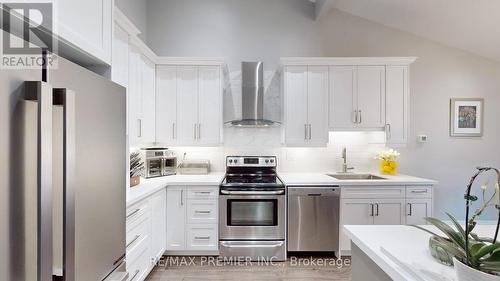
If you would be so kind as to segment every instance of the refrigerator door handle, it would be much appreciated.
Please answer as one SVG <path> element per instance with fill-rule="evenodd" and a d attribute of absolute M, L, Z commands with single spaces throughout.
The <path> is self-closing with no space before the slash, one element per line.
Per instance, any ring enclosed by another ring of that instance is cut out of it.
<path fill-rule="evenodd" d="M 53 93 L 54 105 L 59 105 L 63 106 L 63 192 L 63 264 L 64 280 L 69 281 L 75 280 L 75 193 L 74 195 L 75 187 L 75 120 L 76 116 L 75 111 L 75 93 L 67 89 L 54 89 Z"/>
<path fill-rule="evenodd" d="M 25 100 L 33 101 L 37 102 L 37 175 L 37 275 L 37 280 L 42 281 L 52 281 L 53 265 L 52 222 L 52 159 L 52 108 L 53 98 L 51 85 L 41 81 L 25 81 Z"/>

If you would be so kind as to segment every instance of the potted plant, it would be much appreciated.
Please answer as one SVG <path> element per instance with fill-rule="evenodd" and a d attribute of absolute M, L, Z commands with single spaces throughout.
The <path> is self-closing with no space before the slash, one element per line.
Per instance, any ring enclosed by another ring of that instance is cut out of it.
<path fill-rule="evenodd" d="M 396 175 L 397 173 L 397 159 L 400 155 L 401 154 L 397 151 L 393 149 L 388 149 L 390 150 L 386 150 L 378 152 L 376 157 L 374 158 L 379 160 L 379 169 L 381 174 L 385 174 Z"/>
<path fill-rule="evenodd" d="M 486 167 L 479 167 L 467 186 L 466 193 L 464 197 L 466 201 L 466 215 L 465 226 L 462 226 L 451 214 L 447 213 L 454 227 L 434 218 L 425 218 L 427 222 L 433 225 L 447 236 L 442 236 L 419 226 L 414 226 L 433 235 L 429 241 L 429 245 L 432 255 L 442 263 L 454 266 L 458 281 L 494 281 L 500 281 L 500 244 L 497 240 L 500 222 L 500 204 L 498 199 L 500 195 L 499 189 L 500 181 L 500 173 L 497 169 Z M 491 170 L 495 171 L 498 179 L 495 183 L 495 189 L 492 196 L 488 199 L 485 198 L 488 187 L 488 183 L 481 185 L 482 199 L 482 204 L 469 219 L 469 209 L 471 202 L 478 200 L 477 196 L 472 196 L 470 192 L 473 184 L 478 175 Z M 473 233 L 477 218 L 489 207 L 494 207 L 499 211 L 499 215 L 495 232 L 492 238 L 479 237 L 477 234 Z"/>

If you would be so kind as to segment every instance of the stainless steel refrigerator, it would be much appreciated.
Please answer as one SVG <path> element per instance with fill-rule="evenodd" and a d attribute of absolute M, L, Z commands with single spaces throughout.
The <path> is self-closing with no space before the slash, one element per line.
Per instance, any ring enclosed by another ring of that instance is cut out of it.
<path fill-rule="evenodd" d="M 19 281 L 35 280 L 48 281 L 53 279 L 53 275 L 63 276 L 64 280 L 88 281 L 126 279 L 125 260 L 126 126 L 126 93 L 124 88 L 60 57 L 57 68 L 49 69 L 47 82 L 42 82 L 42 69 L 0 69 L 0 280 Z"/>

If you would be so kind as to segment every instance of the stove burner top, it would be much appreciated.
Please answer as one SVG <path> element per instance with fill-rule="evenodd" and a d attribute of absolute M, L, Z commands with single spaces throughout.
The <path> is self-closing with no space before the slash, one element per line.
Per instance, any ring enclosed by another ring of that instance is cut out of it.
<path fill-rule="evenodd" d="M 227 158 L 226 176 L 220 187 L 228 189 L 273 189 L 281 189 L 285 187 L 283 183 L 276 174 L 276 157 L 272 156 L 243 157 L 241 156 L 232 156 Z"/>

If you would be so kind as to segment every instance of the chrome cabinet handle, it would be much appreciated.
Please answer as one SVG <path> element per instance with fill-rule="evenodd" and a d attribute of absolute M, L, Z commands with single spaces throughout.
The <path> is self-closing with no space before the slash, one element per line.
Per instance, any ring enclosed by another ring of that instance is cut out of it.
<path fill-rule="evenodd" d="M 137 137 L 140 137 L 138 138 L 142 137 L 142 119 L 137 119 L 138 123 L 138 133 Z"/>
<path fill-rule="evenodd" d="M 370 204 L 369 216 L 374 216 L 374 205 L 370 203 L 369 206 Z"/>
<path fill-rule="evenodd" d="M 131 240 L 126 246 L 126 248 L 127 248 L 140 238 L 141 235 L 137 235 L 134 237 L 135 238 Z"/>
<path fill-rule="evenodd" d="M 376 215 L 374 216 L 379 216 L 379 204 L 378 203 L 374 204 L 376 205 Z"/>
<path fill-rule="evenodd" d="M 139 212 L 140 210 L 140 208 L 136 209 L 129 214 L 126 215 L 126 217 L 127 219 L 133 216 Z"/>
<path fill-rule="evenodd" d="M 307 128 L 307 124 L 304 124 L 304 140 L 307 140 L 308 138 L 307 134 L 308 132 Z"/>
<path fill-rule="evenodd" d="M 196 235 L 195 240 L 209 240 L 210 238 L 210 236 L 197 236 Z"/>
<path fill-rule="evenodd" d="M 181 190 L 181 194 L 180 198 L 181 202 L 181 206 L 185 205 L 184 204 L 183 200 L 183 196 L 184 190 Z"/>
<path fill-rule="evenodd" d="M 409 209 L 409 213 L 406 215 L 411 216 L 412 216 L 412 204 L 410 203 L 408 203 Z"/>
<path fill-rule="evenodd" d="M 201 139 L 201 125 L 202 124 L 198 123 L 198 139 Z"/>
<path fill-rule="evenodd" d="M 423 193 L 427 193 L 427 190 L 412 190 L 411 193 L 419 193 L 419 194 Z"/>
<path fill-rule="evenodd" d="M 311 140 L 312 136 L 312 127 L 310 123 L 309 125 L 309 140 Z"/>
<path fill-rule="evenodd" d="M 359 110 L 359 122 L 357 123 L 361 124 L 362 122 L 362 112 L 363 111 Z"/>
<path fill-rule="evenodd" d="M 197 138 L 197 125 L 195 122 L 194 127 L 194 133 L 193 133 L 195 141 Z"/>
<path fill-rule="evenodd" d="M 194 193 L 199 194 L 211 194 L 211 192 L 209 191 L 197 191 Z"/>
<path fill-rule="evenodd" d="M 352 122 L 355 123 L 357 123 L 358 117 L 358 115 L 357 110 L 353 110 L 352 118 Z"/>
<path fill-rule="evenodd" d="M 129 280 L 130 281 L 134 280 L 137 275 L 139 274 L 140 270 L 136 270 L 134 274 Z"/>
<path fill-rule="evenodd" d="M 195 213 L 200 214 L 209 214 L 212 212 L 210 211 L 204 211 L 196 210 Z"/>
<path fill-rule="evenodd" d="M 172 123 L 172 139 L 176 139 L 175 124 L 175 123 L 176 122 Z"/>
<path fill-rule="evenodd" d="M 392 138 L 391 131 L 391 126 L 390 124 L 386 124 L 386 139 L 389 140 Z"/>

